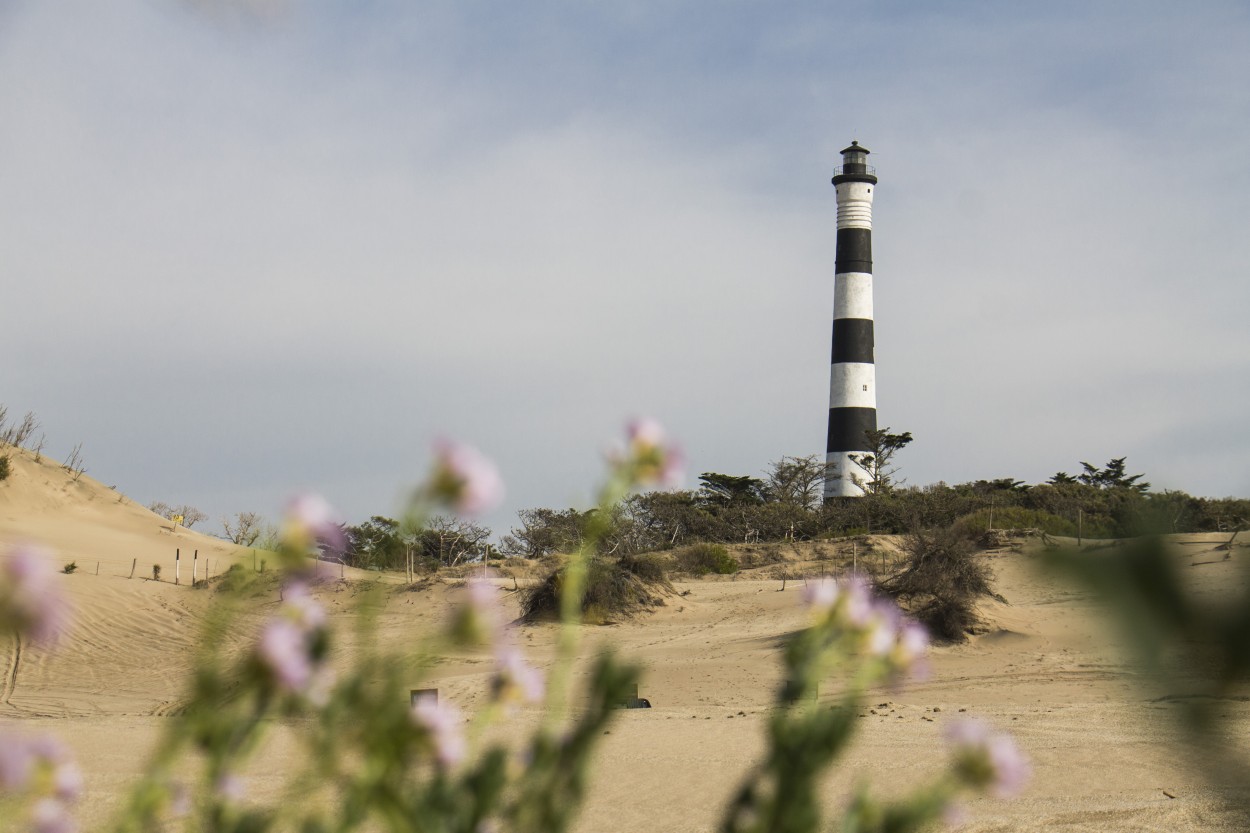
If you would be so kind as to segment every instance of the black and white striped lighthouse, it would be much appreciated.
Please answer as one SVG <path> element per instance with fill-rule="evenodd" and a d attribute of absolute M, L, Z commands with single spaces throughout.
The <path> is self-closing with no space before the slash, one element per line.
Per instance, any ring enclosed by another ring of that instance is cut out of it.
<path fill-rule="evenodd" d="M 851 458 L 869 451 L 866 433 L 877 428 L 874 353 L 871 231 L 873 191 L 877 182 L 874 169 L 865 163 L 869 151 L 854 141 L 842 153 L 842 165 L 835 170 L 832 182 L 836 189 L 837 207 L 837 227 L 832 355 L 824 498 L 863 496 L 867 473 Z"/>

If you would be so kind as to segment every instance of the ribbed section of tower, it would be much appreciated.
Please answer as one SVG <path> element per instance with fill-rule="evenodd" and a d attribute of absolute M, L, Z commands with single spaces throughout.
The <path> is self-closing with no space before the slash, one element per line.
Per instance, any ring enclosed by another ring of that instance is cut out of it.
<path fill-rule="evenodd" d="M 826 453 L 825 499 L 863 496 L 868 473 L 853 459 L 869 451 L 867 433 L 877 428 L 874 351 L 871 234 L 873 193 L 877 180 L 875 173 L 866 163 L 867 150 L 854 143 L 843 151 L 843 165 L 835 171 L 834 181 L 837 197 L 837 236 L 829 411 Z"/>

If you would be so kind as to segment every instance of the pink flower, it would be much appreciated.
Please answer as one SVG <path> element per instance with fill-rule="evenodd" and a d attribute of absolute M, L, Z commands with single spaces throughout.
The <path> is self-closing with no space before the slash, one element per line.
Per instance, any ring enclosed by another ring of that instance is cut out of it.
<path fill-rule="evenodd" d="M 224 802 L 235 803 L 242 801 L 246 792 L 244 779 L 233 773 L 225 772 L 218 777 L 215 783 L 213 792 L 218 799 Z"/>
<path fill-rule="evenodd" d="M 346 539 L 341 520 L 330 505 L 322 496 L 311 493 L 305 493 L 294 498 L 288 505 L 286 515 L 286 531 L 291 544 L 300 549 L 314 545 L 332 553 L 340 553 L 345 549 Z"/>
<path fill-rule="evenodd" d="M 659 422 L 649 417 L 632 419 L 627 425 L 628 454 L 625 462 L 631 469 L 632 479 L 636 485 L 658 485 L 665 488 L 670 488 L 680 484 L 684 460 L 682 452 L 676 445 L 669 442 L 665 430 Z"/>
<path fill-rule="evenodd" d="M 73 833 L 77 828 L 67 809 L 63 803 L 54 798 L 43 798 L 34 805 L 31 812 L 32 830 L 36 833 Z"/>
<path fill-rule="evenodd" d="M 520 649 L 506 639 L 501 642 L 496 654 L 496 665 L 497 669 L 494 687 L 498 697 L 505 700 L 511 692 L 517 695 L 526 703 L 541 703 L 545 690 L 544 672 L 527 663 Z"/>
<path fill-rule="evenodd" d="M 1009 797 L 1019 792 L 1030 777 L 1031 766 L 1010 735 L 992 733 L 984 723 L 974 720 L 959 720 L 947 728 L 947 738 L 955 745 L 955 770 L 965 782 L 973 786 L 987 788 L 996 796 L 1002 798 Z"/>
<path fill-rule="evenodd" d="M 48 556 L 32 546 L 18 546 L 4 558 L 0 558 L 0 626 L 7 626 L 27 634 L 33 642 L 46 645 L 54 643 L 68 626 L 68 606 L 56 583 L 55 575 L 48 563 Z"/>
<path fill-rule="evenodd" d="M 0 736 L 0 793 L 16 793 L 26 789 L 35 761 L 35 756 L 26 738 L 11 732 L 2 732 Z"/>
<path fill-rule="evenodd" d="M 290 619 L 276 618 L 265 624 L 257 648 L 257 655 L 261 663 L 270 673 L 280 688 L 291 693 L 300 693 L 312 678 L 313 668 L 310 658 L 307 632 Z"/>
<path fill-rule="evenodd" d="M 312 596 L 307 585 L 301 581 L 295 581 L 284 587 L 282 595 L 283 601 L 282 612 L 302 629 L 308 632 L 319 630 L 325 626 L 326 616 L 324 609 Z"/>
<path fill-rule="evenodd" d="M 412 720 L 429 734 L 434 748 L 436 759 L 444 766 L 449 767 L 454 766 L 464 758 L 468 751 L 467 742 L 463 733 L 463 719 L 458 709 L 449 703 L 440 703 L 436 697 L 428 696 L 420 696 L 412 708 Z"/>
<path fill-rule="evenodd" d="M 489 511 L 502 501 L 504 490 L 503 481 L 494 463 L 471 446 L 447 440 L 441 440 L 435 443 L 435 461 L 429 487 L 431 495 L 437 500 L 462 515 L 479 515 Z"/>
<path fill-rule="evenodd" d="M 834 607 L 840 595 L 837 582 L 833 578 L 827 577 L 807 581 L 803 588 L 801 597 L 804 604 L 821 614 L 826 613 Z"/>

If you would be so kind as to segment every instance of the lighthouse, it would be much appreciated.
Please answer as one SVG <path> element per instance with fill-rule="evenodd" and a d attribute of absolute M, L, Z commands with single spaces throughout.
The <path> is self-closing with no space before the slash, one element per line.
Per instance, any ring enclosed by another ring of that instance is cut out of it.
<path fill-rule="evenodd" d="M 868 473 L 852 458 L 870 452 L 867 434 L 877 428 L 874 352 L 871 228 L 873 194 L 877 181 L 874 168 L 867 165 L 868 150 L 854 141 L 842 151 L 842 165 L 835 169 L 832 182 L 836 189 L 837 209 L 837 226 L 830 394 L 824 490 L 824 499 L 863 496 Z"/>

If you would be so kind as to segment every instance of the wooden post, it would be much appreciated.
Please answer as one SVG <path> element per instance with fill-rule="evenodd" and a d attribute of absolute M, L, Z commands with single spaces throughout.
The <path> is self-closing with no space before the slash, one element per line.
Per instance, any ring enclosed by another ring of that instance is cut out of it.
<path fill-rule="evenodd" d="M 100 563 L 98 560 L 95 574 L 96 574 L 97 577 L 99 574 L 99 569 Z"/>
<path fill-rule="evenodd" d="M 1083 529 L 1083 510 L 1078 508 L 1078 548 L 1082 547 Z"/>
<path fill-rule="evenodd" d="M 254 572 L 257 571 L 257 555 L 255 550 L 253 550 Z"/>
<path fill-rule="evenodd" d="M 853 574 L 857 574 L 857 542 L 853 542 Z"/>
<path fill-rule="evenodd" d="M 176 585 L 180 584 L 180 549 L 176 549 L 176 560 L 175 583 Z"/>
<path fill-rule="evenodd" d="M 129 578 L 133 579 L 133 577 L 137 564 L 137 558 L 132 558 L 132 569 Z"/>
<path fill-rule="evenodd" d="M 195 549 L 193 557 L 193 577 L 192 586 L 194 586 L 197 580 L 198 572 L 198 549 Z"/>

